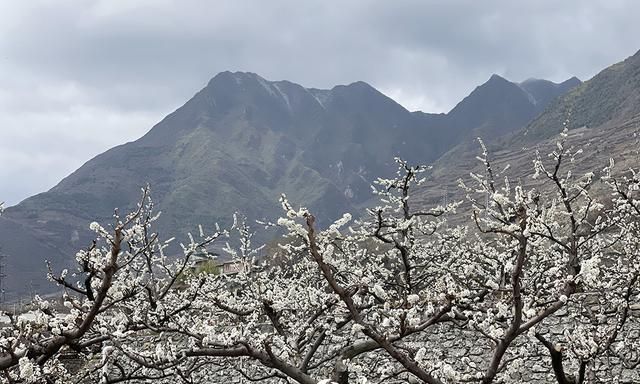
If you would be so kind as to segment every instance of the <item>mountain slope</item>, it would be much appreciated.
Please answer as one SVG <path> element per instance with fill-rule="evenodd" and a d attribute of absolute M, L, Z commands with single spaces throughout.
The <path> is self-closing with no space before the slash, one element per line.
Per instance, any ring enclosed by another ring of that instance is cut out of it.
<path fill-rule="evenodd" d="M 549 153 L 553 150 L 566 121 L 569 129 L 569 144 L 578 148 L 583 148 L 583 152 L 576 163 L 577 172 L 597 171 L 607 165 L 610 157 L 615 158 L 618 169 L 638 168 L 640 162 L 640 52 L 627 59 L 604 70 L 592 78 L 551 102 L 538 117 L 523 129 L 500 137 L 496 140 L 486 140 L 495 169 L 503 169 L 508 163 L 510 179 L 526 185 L 533 185 L 534 180 L 529 177 L 533 158 L 537 150 L 542 154 Z M 469 172 L 482 172 L 481 166 L 475 158 L 480 149 L 478 143 L 471 140 L 459 144 L 444 155 L 435 164 L 431 179 L 420 192 L 419 200 L 424 204 L 437 204 L 446 199 L 463 199 L 460 195 L 455 195 L 459 179 L 469 180 Z M 537 92 L 526 82 L 520 85 L 533 95 Z"/>
<path fill-rule="evenodd" d="M 157 228 L 166 238 L 196 230 L 198 224 L 208 227 L 229 222 L 234 211 L 240 211 L 249 217 L 274 219 L 279 213 L 278 197 L 285 192 L 293 203 L 306 204 L 324 223 L 370 199 L 370 183 L 375 177 L 389 175 L 393 170 L 393 157 L 399 155 L 412 162 L 432 162 L 462 140 L 480 133 L 494 135 L 519 129 L 534 117 L 537 105 L 522 87 L 495 76 L 477 89 L 447 115 L 410 112 L 366 83 L 358 82 L 325 90 L 309 89 L 287 81 L 268 81 L 253 73 L 223 72 L 216 76 L 186 104 L 165 118 L 140 139 L 111 149 L 89 161 L 49 191 L 32 197 L 9 209 L 0 220 L 0 250 L 8 255 L 8 290 L 16 294 L 25 293 L 24 280 L 34 281 L 34 290 L 50 288 L 44 280 L 43 260 L 48 258 L 56 269 L 69 265 L 76 250 L 90 243 L 91 234 L 85 229 L 90 221 L 109 223 L 116 207 L 125 212 L 137 201 L 141 187 L 149 183 L 156 206 L 162 211 Z"/>
<path fill-rule="evenodd" d="M 570 129 L 583 127 L 596 128 L 605 125 L 610 125 L 620 124 L 634 117 L 640 110 L 640 51 L 634 55 L 621 62 L 606 68 L 591 79 L 562 97 L 544 114 L 539 117 L 528 126 L 525 132 L 529 137 L 528 141 L 547 138 L 561 131 L 564 123 L 567 122 Z"/>
<path fill-rule="evenodd" d="M 536 107 L 533 101 L 521 87 L 497 75 L 493 75 L 486 83 L 478 87 L 467 97 L 458 104 L 449 114 L 455 127 L 464 131 L 466 127 L 473 127 L 473 135 L 488 136 L 495 137 L 522 126 L 535 117 Z"/>
<path fill-rule="evenodd" d="M 562 95 L 581 84 L 581 82 L 577 77 L 573 77 L 561 83 L 555 83 L 547 80 L 535 79 L 528 79 L 518 85 L 528 93 L 536 107 L 538 113 L 542 112 L 547 105 L 556 98 Z"/>

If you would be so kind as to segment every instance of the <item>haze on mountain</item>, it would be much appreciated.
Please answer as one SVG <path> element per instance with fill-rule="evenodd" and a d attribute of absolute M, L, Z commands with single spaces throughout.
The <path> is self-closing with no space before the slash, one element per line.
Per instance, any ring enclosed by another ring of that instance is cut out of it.
<path fill-rule="evenodd" d="M 158 209 L 162 211 L 158 229 L 165 236 L 184 236 L 201 224 L 206 227 L 229 224 L 234 212 L 238 211 L 252 219 L 275 219 L 280 212 L 278 198 L 284 192 L 292 202 L 308 206 L 324 222 L 356 208 L 371 198 L 370 184 L 376 177 L 388 175 L 393 169 L 393 156 L 400 156 L 414 163 L 431 163 L 462 140 L 479 135 L 496 136 L 519 129 L 534 118 L 551 100 L 580 83 L 575 77 L 559 84 L 543 80 L 530 80 L 518 85 L 496 75 L 476 89 L 447 114 L 412 113 L 364 82 L 340 85 L 328 90 L 306 88 L 288 81 L 267 81 L 255 73 L 224 72 L 217 75 L 187 103 L 166 117 L 140 139 L 114 148 L 92 159 L 47 192 L 36 195 L 7 210 L 0 220 L 0 243 L 8 261 L 6 289 L 10 296 L 53 289 L 45 279 L 44 259 L 50 261 L 54 269 L 69 267 L 76 251 L 89 245 L 92 237 L 87 228 L 91 221 L 110 223 L 116 207 L 125 212 L 133 207 L 143 186 L 149 184 Z"/>

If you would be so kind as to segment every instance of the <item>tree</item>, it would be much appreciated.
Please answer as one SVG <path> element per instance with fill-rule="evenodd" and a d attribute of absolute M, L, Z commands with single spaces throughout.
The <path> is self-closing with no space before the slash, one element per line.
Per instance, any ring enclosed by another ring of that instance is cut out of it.
<path fill-rule="evenodd" d="M 399 159 L 397 177 L 377 180 L 373 189 L 380 202 L 355 220 L 348 214 L 321 231 L 311 211 L 296 208 L 283 197 L 284 217 L 267 225 L 284 229 L 286 239 L 279 249 L 278 263 L 260 261 L 248 224 L 237 216 L 229 230 L 200 231 L 183 246 L 184 256 L 175 260 L 164 255 L 168 244 L 153 232 L 153 203 L 146 188 L 136 211 L 122 217 L 116 213 L 111 227 L 90 224 L 98 239 L 76 255 L 79 267 L 75 273 L 51 274 L 50 278 L 65 289 L 64 302 L 69 312 L 61 315 L 47 301 L 39 300 L 34 320 L 12 318 L 11 327 L 1 329 L 0 367 L 7 382 L 203 382 L 218 382 L 233 376 L 255 381 L 314 383 L 324 380 L 338 382 L 369 382 L 484 383 L 523 381 L 535 374 L 559 383 L 614 382 L 614 375 L 601 369 L 615 358 L 619 366 L 638 367 L 638 338 L 632 337 L 640 325 L 631 308 L 639 300 L 640 181 L 636 173 L 620 177 L 611 163 L 599 179 L 592 173 L 574 176 L 572 159 L 580 153 L 567 145 L 565 134 L 547 162 L 539 155 L 533 160 L 537 187 L 501 182 L 483 145 L 483 173 L 473 175 L 473 185 L 461 184 L 467 201 L 421 210 L 413 193 L 423 182 L 427 167 L 410 165 Z M 193 267 L 193 254 L 228 238 L 224 250 L 243 267 L 234 275 L 186 273 Z M 472 220 L 464 225 L 447 224 L 446 216 L 466 214 Z M 595 184 L 608 187 L 614 198 L 592 192 Z M 63 360 L 71 354 L 82 364 L 74 371 Z"/>

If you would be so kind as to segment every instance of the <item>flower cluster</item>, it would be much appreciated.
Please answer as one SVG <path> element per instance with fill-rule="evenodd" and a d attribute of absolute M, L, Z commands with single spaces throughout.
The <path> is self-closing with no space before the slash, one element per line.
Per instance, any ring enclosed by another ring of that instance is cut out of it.
<path fill-rule="evenodd" d="M 38 298 L 31 313 L 10 320 L 10 326 L 0 329 L 0 368 L 10 381 L 30 383 L 66 383 L 72 380 L 102 382 L 218 382 L 235 375 L 263 383 L 284 380 L 306 383 L 363 383 L 420 381 L 435 384 L 467 382 L 518 382 L 527 371 L 542 373 L 555 382 L 572 382 L 588 374 L 601 382 L 616 381 L 601 365 L 614 360 L 627 367 L 639 366 L 637 309 L 640 292 L 640 176 L 617 174 L 613 162 L 597 178 L 593 172 L 580 173 L 575 167 L 581 152 L 570 147 L 564 134 L 549 157 L 535 156 L 531 181 L 513 183 L 507 175 L 508 167 L 496 173 L 485 145 L 479 158 L 483 168 L 460 185 L 466 199 L 426 209 L 415 196 L 428 178 L 429 167 L 410 165 L 399 158 L 396 177 L 376 179 L 372 190 L 379 201 L 361 215 L 346 214 L 322 230 L 309 209 L 296 208 L 282 196 L 283 217 L 266 227 L 278 227 L 277 247 L 254 246 L 252 228 L 237 214 L 228 230 L 200 228 L 182 244 L 180 257 L 166 255 L 173 240 L 162 241 L 152 226 L 157 217 L 147 188 L 136 210 L 122 218 L 116 213 L 113 226 L 89 225 L 98 238 L 92 246 L 76 253 L 77 271 L 50 272 L 50 278 L 65 289 L 62 311 Z M 596 182 L 610 189 L 611 195 L 591 193 Z M 81 364 L 73 371 L 63 361 L 71 356 Z M 195 255 L 206 255 L 207 270 Z M 226 263 L 215 264 L 220 251 Z"/>

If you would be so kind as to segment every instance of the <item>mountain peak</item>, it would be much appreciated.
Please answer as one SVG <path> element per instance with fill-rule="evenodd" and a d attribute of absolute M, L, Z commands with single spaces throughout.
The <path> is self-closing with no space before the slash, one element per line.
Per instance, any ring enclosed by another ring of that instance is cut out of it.
<path fill-rule="evenodd" d="M 572 76 L 572 77 L 559 84 L 561 86 L 570 87 L 572 88 L 581 84 L 582 84 L 582 82 L 578 77 L 574 76 Z"/>
<path fill-rule="evenodd" d="M 570 79 L 566 81 L 581 84 L 575 91 L 566 94 L 546 112 L 530 124 L 526 131 L 529 140 L 552 137 L 558 133 L 570 113 L 569 129 L 584 127 L 593 128 L 614 126 L 635 117 L 640 109 L 640 95 L 638 91 L 640 87 L 640 51 L 625 60 L 607 67 L 592 78 L 583 83 L 576 79 Z"/>
<path fill-rule="evenodd" d="M 505 92 L 513 92 L 513 89 L 517 88 L 518 85 L 497 74 L 492 74 L 488 80 L 482 84 L 476 87 L 474 91 L 468 96 L 478 96 L 485 97 L 487 93 L 496 94 L 494 93 L 502 94 Z"/>
<path fill-rule="evenodd" d="M 496 83 L 507 83 L 512 84 L 512 82 L 497 74 L 492 74 L 488 81 L 486 82 L 485 83 L 485 84 Z"/>
<path fill-rule="evenodd" d="M 213 86 L 218 83 L 231 81 L 237 84 L 241 84 L 246 81 L 257 80 L 267 81 L 257 74 L 252 72 L 246 72 L 238 71 L 234 72 L 228 71 L 223 71 L 216 75 L 209 81 L 208 86 Z"/>
<path fill-rule="evenodd" d="M 534 78 L 530 78 L 518 84 L 517 84 L 527 95 L 536 108 L 536 112 L 538 113 L 542 112 L 551 101 L 564 94 L 575 87 L 581 84 L 581 81 L 575 77 L 573 77 L 561 83 L 557 83 L 547 80 Z"/>
<path fill-rule="evenodd" d="M 448 115 L 455 123 L 462 135 L 484 136 L 489 138 L 496 137 L 514 131 L 522 127 L 530 121 L 548 105 L 550 101 L 567 91 L 570 87 L 562 87 L 550 81 L 535 79 L 529 79 L 522 83 L 517 84 L 508 80 L 497 74 L 493 74 L 488 81 L 479 86 L 451 110 Z"/>
<path fill-rule="evenodd" d="M 372 92 L 379 93 L 379 91 L 369 84 L 363 81 L 357 81 L 346 85 L 339 85 L 332 87 L 331 91 L 343 91 L 364 92 Z"/>
<path fill-rule="evenodd" d="M 491 100 L 495 101 L 496 98 L 512 97 L 509 93 L 518 92 L 518 86 L 510 81 L 494 73 L 486 82 L 478 86 L 464 99 L 450 112 L 452 113 L 461 107 L 472 102 L 477 102 L 485 104 Z"/>
<path fill-rule="evenodd" d="M 357 88 L 366 89 L 375 89 L 374 87 L 367 83 L 363 81 L 357 81 L 347 85 L 347 87 Z"/>

